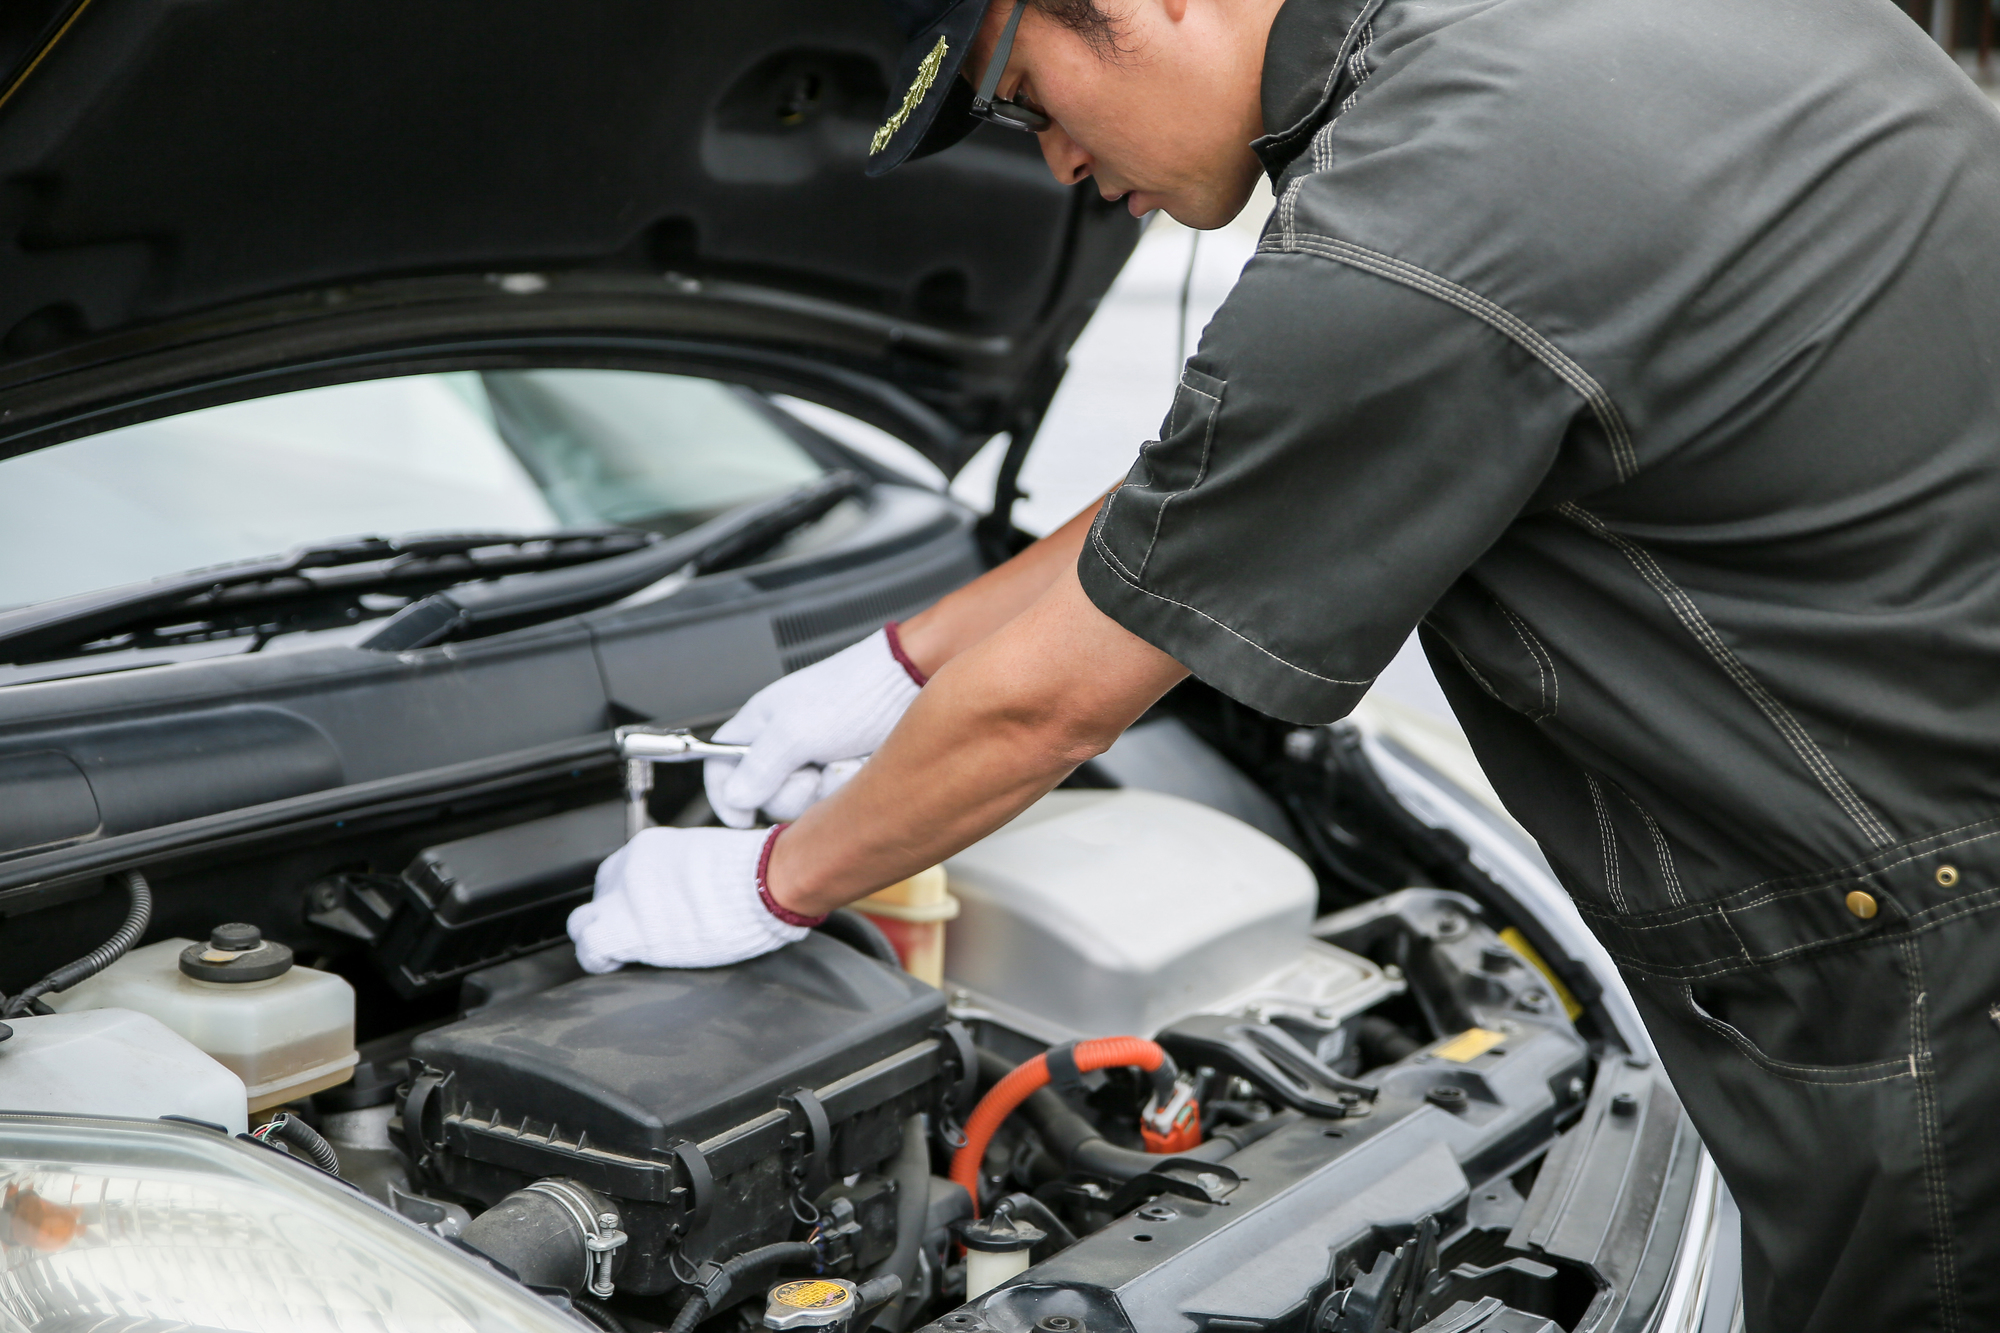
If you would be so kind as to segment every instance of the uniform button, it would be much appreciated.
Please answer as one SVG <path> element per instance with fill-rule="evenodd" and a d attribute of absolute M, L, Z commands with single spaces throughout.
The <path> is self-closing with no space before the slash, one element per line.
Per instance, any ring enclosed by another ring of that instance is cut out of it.
<path fill-rule="evenodd" d="M 1855 890 L 1846 895 L 1845 903 L 1849 911 L 1858 918 L 1865 920 L 1874 918 L 1878 911 L 1878 905 L 1873 896 L 1863 891 Z"/>
<path fill-rule="evenodd" d="M 1939 885 L 1948 888 L 1955 886 L 1958 882 L 1960 877 L 1959 872 L 1956 867 L 1948 864 L 1939 867 L 1935 873 L 1936 880 Z"/>

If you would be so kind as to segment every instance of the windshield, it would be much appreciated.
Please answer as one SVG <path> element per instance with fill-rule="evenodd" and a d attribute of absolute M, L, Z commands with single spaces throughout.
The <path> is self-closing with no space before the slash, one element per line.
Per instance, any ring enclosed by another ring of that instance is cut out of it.
<path fill-rule="evenodd" d="M 827 471 L 784 427 L 773 410 L 747 389 L 694 377 L 632 371 L 546 369 L 428 374 L 300 391 L 195 411 L 77 440 L 0 462 L 0 609 L 352 536 L 461 531 L 529 533 L 576 527 L 635 527 L 672 535 L 749 501 L 790 491 Z"/>

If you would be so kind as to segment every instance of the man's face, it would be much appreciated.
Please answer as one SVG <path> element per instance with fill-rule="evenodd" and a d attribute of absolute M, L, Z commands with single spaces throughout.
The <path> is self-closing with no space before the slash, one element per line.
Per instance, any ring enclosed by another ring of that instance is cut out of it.
<path fill-rule="evenodd" d="M 1104 49 L 1030 5 L 1023 15 L 996 95 L 1025 103 L 1047 114 L 1055 124 L 1038 136 L 1051 172 L 1064 185 L 1092 177 L 1105 199 L 1123 199 L 1134 217 L 1159 208 L 1191 228 L 1218 228 L 1234 218 L 1248 200 L 1260 167 L 1247 145 L 1262 132 L 1259 94 L 1265 40 L 1277 0 L 1124 0 L 1114 14 L 1116 49 Z M 994 0 L 964 71 L 978 82 L 1016 0 Z"/>

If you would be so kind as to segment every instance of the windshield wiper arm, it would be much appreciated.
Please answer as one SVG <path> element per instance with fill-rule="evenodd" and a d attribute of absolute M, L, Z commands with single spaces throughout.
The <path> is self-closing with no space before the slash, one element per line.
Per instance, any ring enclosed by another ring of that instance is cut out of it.
<path fill-rule="evenodd" d="M 617 557 L 661 541 L 656 534 L 625 529 L 588 529 L 539 533 L 462 533 L 363 538 L 301 547 L 280 555 L 191 570 L 142 583 L 105 589 L 0 612 L 0 660 L 20 662 L 84 644 L 162 617 L 200 619 L 219 611 L 309 596 L 391 589 L 399 585 L 453 582 Z M 354 565 L 372 568 L 332 573 Z"/>
<path fill-rule="evenodd" d="M 741 506 L 693 529 L 640 550 L 580 567 L 461 586 L 425 598 L 394 614 L 361 646 L 389 652 L 427 647 L 454 638 L 475 637 L 558 615 L 592 609 L 636 592 L 682 570 L 692 575 L 713 573 L 758 559 L 789 536 L 868 487 L 867 478 L 850 471 L 836 471 L 782 496 Z"/>
<path fill-rule="evenodd" d="M 682 569 L 701 575 L 753 560 L 868 485 L 860 474 L 840 470 L 775 499 L 749 503 L 672 538 L 630 529 L 576 529 L 539 533 L 456 533 L 362 538 L 300 547 L 281 555 L 210 567 L 0 612 L 0 662 L 31 662 L 64 655 L 97 641 L 165 625 L 212 623 L 238 626 L 255 621 L 264 608 L 398 591 L 422 598 L 388 618 L 364 646 L 391 650 L 412 648 L 612 601 Z"/>

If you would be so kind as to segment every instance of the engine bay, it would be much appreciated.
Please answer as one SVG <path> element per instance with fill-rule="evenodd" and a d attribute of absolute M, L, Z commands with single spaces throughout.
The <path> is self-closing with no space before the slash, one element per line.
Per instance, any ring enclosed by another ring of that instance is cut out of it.
<path fill-rule="evenodd" d="M 1593 1006 L 1595 994 L 1455 844 L 1390 797 L 1346 727 L 1297 729 L 1224 711 L 1183 690 L 1178 711 L 949 864 L 942 988 L 912 977 L 877 921 L 851 910 L 779 952 L 724 968 L 583 975 L 562 926 L 625 829 L 616 794 L 590 781 L 497 806 L 473 804 L 189 865 L 158 881 L 150 944 L 86 983 L 8 1017 L 31 1041 L 0 1053 L 0 1080 L 43 1032 L 124 1006 L 176 1026 L 174 1004 L 256 1002 L 268 1065 L 281 995 L 300 1033 L 327 985 L 347 986 L 352 1053 L 335 1075 L 270 1068 L 245 1126 L 601 1329 L 723 1333 L 769 1326 L 935 1333 L 1331 1333 L 1608 1328 L 1661 1262 L 1640 1221 L 1690 1178 L 1698 1150 L 1662 1077 Z M 707 815 L 693 771 L 662 771 L 649 801 L 661 822 L 701 823 Z M 46 903 L 43 918 L 87 938 L 117 914 L 116 893 Z M 0 945 L 10 995 L 40 972 L 17 936 Z M 1608 1160 L 1643 1188 L 1579 1189 Z"/>

